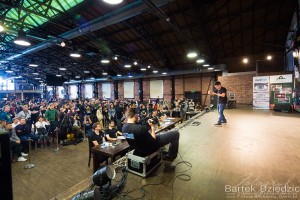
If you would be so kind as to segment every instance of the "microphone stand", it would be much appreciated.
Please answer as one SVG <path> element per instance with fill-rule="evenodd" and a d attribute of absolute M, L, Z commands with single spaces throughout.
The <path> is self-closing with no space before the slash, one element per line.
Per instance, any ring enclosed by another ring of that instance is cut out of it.
<path fill-rule="evenodd" d="M 56 149 L 55 147 L 54 151 L 57 152 L 61 150 L 58 146 L 58 132 L 59 130 L 57 126 L 55 130 L 54 130 L 56 134 Z"/>

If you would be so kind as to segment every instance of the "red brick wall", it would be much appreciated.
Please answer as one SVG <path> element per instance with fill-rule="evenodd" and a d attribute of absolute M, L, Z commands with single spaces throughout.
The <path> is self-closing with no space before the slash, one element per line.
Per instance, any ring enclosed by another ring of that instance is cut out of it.
<path fill-rule="evenodd" d="M 255 76 L 255 72 L 251 74 L 241 74 L 225 76 L 219 76 L 217 80 L 221 82 L 222 86 L 226 88 L 228 93 L 235 93 L 236 95 L 236 102 L 239 104 L 250 104 L 252 103 L 253 95 L 253 77 Z"/>
<path fill-rule="evenodd" d="M 171 79 L 169 78 L 164 78 L 163 82 L 163 86 L 164 100 L 167 101 L 171 101 L 172 96 L 171 92 L 172 93 L 171 87 L 172 85 Z"/>

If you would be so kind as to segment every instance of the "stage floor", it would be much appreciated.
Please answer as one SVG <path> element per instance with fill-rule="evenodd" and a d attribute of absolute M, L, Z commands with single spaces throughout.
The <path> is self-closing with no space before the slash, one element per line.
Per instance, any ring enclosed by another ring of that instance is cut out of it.
<path fill-rule="evenodd" d="M 129 173 L 124 191 L 134 191 L 128 194 L 125 199 L 144 197 L 146 199 L 171 199 L 186 200 L 199 199 L 208 200 L 237 199 L 300 199 L 300 133 L 299 129 L 300 113 L 283 113 L 261 110 L 255 110 L 247 106 L 239 107 L 235 109 L 225 109 L 225 115 L 229 124 L 218 127 L 214 127 L 218 117 L 217 111 L 208 112 L 196 120 L 202 123 L 198 126 L 188 126 L 180 130 L 180 154 L 170 167 L 168 163 L 162 164 L 151 176 L 145 179 Z M 55 152 L 49 147 L 33 151 L 32 161 L 38 164 L 34 169 L 24 169 L 25 162 L 16 162 L 12 164 L 14 200 L 31 200 L 50 199 L 66 191 L 75 185 L 86 180 L 92 175 L 92 166 L 87 168 L 88 156 L 88 144 L 86 140 L 77 145 L 63 146 L 61 151 Z M 157 184 L 144 187 L 145 193 L 133 189 L 141 187 L 145 184 Z M 192 168 L 181 162 L 182 159 L 192 164 Z M 284 186 L 293 192 L 283 192 Z M 186 181 L 180 179 L 187 180 L 189 175 L 192 180 Z"/>

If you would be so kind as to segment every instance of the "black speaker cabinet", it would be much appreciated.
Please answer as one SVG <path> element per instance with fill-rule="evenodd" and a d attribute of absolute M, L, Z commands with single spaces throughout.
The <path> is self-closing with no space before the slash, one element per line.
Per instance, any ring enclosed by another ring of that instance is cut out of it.
<path fill-rule="evenodd" d="M 290 104 L 275 104 L 273 110 L 279 112 L 292 112 L 292 108 Z"/>
<path fill-rule="evenodd" d="M 6 133 L 2 133 L 0 132 L 0 179 L 1 186 L 0 189 L 1 199 L 9 200 L 13 199 L 12 181 L 11 166 L 10 144 L 10 138 L 8 134 Z"/>

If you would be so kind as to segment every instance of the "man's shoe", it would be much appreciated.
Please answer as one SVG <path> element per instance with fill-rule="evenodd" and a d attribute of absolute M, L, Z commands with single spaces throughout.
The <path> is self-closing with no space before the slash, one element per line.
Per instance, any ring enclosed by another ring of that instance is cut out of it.
<path fill-rule="evenodd" d="M 24 158 L 24 156 L 28 156 L 28 154 L 21 152 L 21 154 Z"/>
<path fill-rule="evenodd" d="M 221 121 L 222 124 L 226 124 L 227 122 L 227 120 L 223 121 Z"/>
<path fill-rule="evenodd" d="M 27 159 L 21 156 L 21 157 L 18 158 L 18 162 L 22 162 L 27 161 Z"/>
<path fill-rule="evenodd" d="M 217 126 L 222 126 L 222 124 L 223 123 L 219 122 L 213 125 Z"/>

